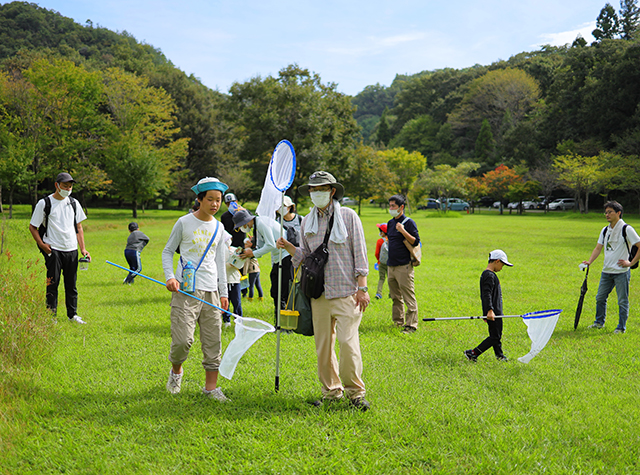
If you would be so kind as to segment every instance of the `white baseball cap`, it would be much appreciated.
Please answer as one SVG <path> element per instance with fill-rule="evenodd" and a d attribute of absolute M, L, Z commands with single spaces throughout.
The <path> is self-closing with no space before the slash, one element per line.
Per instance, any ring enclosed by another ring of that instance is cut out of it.
<path fill-rule="evenodd" d="M 498 260 L 502 262 L 506 265 L 509 266 L 514 266 L 508 260 L 505 252 L 499 249 L 490 252 L 489 257 L 490 260 Z"/>

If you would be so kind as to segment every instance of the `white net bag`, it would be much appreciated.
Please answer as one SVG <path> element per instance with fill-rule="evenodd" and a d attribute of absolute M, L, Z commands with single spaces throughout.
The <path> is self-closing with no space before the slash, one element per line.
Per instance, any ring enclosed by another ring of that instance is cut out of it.
<path fill-rule="evenodd" d="M 271 324 L 257 319 L 235 316 L 235 337 L 229 344 L 223 356 L 219 370 L 220 375 L 230 380 L 233 376 L 237 365 L 240 359 L 252 345 L 266 333 L 274 332 L 275 328 Z"/>

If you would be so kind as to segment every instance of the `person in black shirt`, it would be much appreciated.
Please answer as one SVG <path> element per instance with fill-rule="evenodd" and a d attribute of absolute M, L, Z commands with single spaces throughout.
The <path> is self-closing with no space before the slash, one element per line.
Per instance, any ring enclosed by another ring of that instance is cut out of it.
<path fill-rule="evenodd" d="M 502 296 L 500 282 L 496 274 L 505 266 L 514 266 L 508 261 L 506 253 L 501 250 L 490 251 L 488 265 L 483 272 L 480 279 L 480 290 L 483 314 L 488 325 L 489 337 L 480 343 L 476 348 L 464 351 L 464 355 L 472 362 L 476 362 L 478 357 L 485 351 L 492 347 L 494 351 L 496 358 L 501 361 L 508 361 L 502 350 L 501 340 L 503 325 L 503 319 L 495 317 L 503 315 Z"/>
<path fill-rule="evenodd" d="M 414 267 L 411 261 L 411 255 L 405 241 L 411 246 L 415 247 L 420 245 L 420 236 L 415 222 L 404 214 L 406 199 L 401 195 L 393 195 L 389 200 L 389 212 L 393 217 L 387 224 L 387 233 L 389 248 L 387 265 L 389 292 L 393 301 L 392 310 L 392 319 L 395 325 L 403 328 L 403 333 L 412 333 L 417 330 L 418 322 L 418 304 L 415 296 L 414 275 Z M 407 309 L 405 314 L 405 304 Z"/>
<path fill-rule="evenodd" d="M 244 241 L 247 235 L 238 229 L 234 229 L 233 216 L 239 207 L 236 196 L 232 193 L 227 193 L 224 197 L 224 201 L 228 209 L 220 218 L 220 221 L 223 225 L 225 229 L 232 237 L 231 246 L 235 248 L 239 247 L 244 249 Z M 242 316 L 241 287 L 241 283 L 228 284 L 228 292 L 230 303 L 233 307 L 235 314 Z M 228 313 L 223 313 L 223 319 L 226 327 L 230 322 L 230 317 Z"/>

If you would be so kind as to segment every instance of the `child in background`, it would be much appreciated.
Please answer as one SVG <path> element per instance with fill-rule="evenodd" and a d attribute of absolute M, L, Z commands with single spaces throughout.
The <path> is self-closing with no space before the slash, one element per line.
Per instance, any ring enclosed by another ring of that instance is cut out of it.
<path fill-rule="evenodd" d="M 254 296 L 254 284 L 258 294 L 259 301 L 263 301 L 263 292 L 260 281 L 260 269 L 258 261 L 255 257 L 245 260 L 244 274 L 248 276 L 249 283 L 248 284 L 248 301 L 252 301 Z M 252 249 L 251 248 L 255 247 L 254 242 L 252 238 L 246 238 L 244 242 L 246 248 Z"/>
<path fill-rule="evenodd" d="M 124 255 L 131 270 L 135 272 L 140 273 L 142 270 L 140 255 L 143 249 L 148 244 L 149 238 L 144 233 L 140 231 L 137 222 L 132 222 L 127 226 L 130 233 L 128 237 L 126 246 L 124 251 Z M 122 283 L 128 285 L 133 284 L 136 274 L 132 273 L 129 273 Z"/>
<path fill-rule="evenodd" d="M 387 223 L 375 225 L 380 229 L 380 239 L 378 239 L 376 246 L 375 256 L 378 262 L 376 267 L 379 272 L 379 278 L 376 295 L 375 296 L 376 299 L 381 299 L 383 287 L 387 276 L 387 265 L 389 248 L 387 234 Z"/>
<path fill-rule="evenodd" d="M 227 246 L 227 259 L 226 272 L 229 295 L 229 300 L 233 305 L 234 313 L 240 316 L 243 316 L 242 311 L 240 291 L 240 285 L 230 285 L 233 284 L 240 284 L 241 278 L 241 270 L 236 266 L 240 264 L 244 265 L 244 262 L 238 257 L 238 248 L 231 246 L 231 235 L 225 232 L 228 237 Z M 223 315 L 224 327 L 231 327 L 230 315 L 225 313 Z"/>
<path fill-rule="evenodd" d="M 507 361 L 508 359 L 503 353 L 501 345 L 501 340 L 503 325 L 503 319 L 495 316 L 504 315 L 503 311 L 501 287 L 500 282 L 496 274 L 505 266 L 514 266 L 509 262 L 506 254 L 501 250 L 490 251 L 488 265 L 483 272 L 480 279 L 480 289 L 483 315 L 487 317 L 485 320 L 488 326 L 489 336 L 474 349 L 466 350 L 463 352 L 469 361 L 476 362 L 478 357 L 485 351 L 493 347 L 496 358 L 500 361 Z"/>

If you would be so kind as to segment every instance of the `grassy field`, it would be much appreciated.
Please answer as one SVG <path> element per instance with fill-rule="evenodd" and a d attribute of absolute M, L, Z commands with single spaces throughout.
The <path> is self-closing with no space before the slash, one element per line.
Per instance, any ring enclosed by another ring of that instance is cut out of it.
<path fill-rule="evenodd" d="M 317 409 L 305 402 L 319 396 L 313 339 L 292 334 L 282 335 L 280 392 L 274 394 L 275 334 L 265 335 L 242 358 L 232 381 L 221 378 L 220 385 L 233 402 L 224 405 L 207 399 L 199 391 L 205 380 L 198 341 L 186 363 L 182 393 L 173 397 L 164 388 L 169 368 L 169 293 L 160 285 L 138 278 L 133 286 L 121 285 L 126 273 L 105 263 L 105 259 L 124 265 L 123 250 L 127 235 L 128 211 L 91 209 L 85 225 L 87 247 L 94 258 L 88 271 L 79 273 L 79 315 L 89 323 L 83 326 L 68 324 L 62 311 L 57 325 L 50 327 L 56 346 L 33 375 L 10 378 L 2 399 L 0 472 L 9 474 L 42 473 L 104 474 L 171 473 L 237 473 L 392 474 L 417 473 L 488 474 L 631 474 L 640 472 L 640 393 L 640 335 L 638 270 L 632 271 L 630 316 L 626 335 L 613 335 L 618 313 L 614 294 L 610 300 L 608 321 L 604 330 L 590 330 L 602 257 L 594 264 L 580 328 L 574 332 L 573 321 L 583 275 L 577 264 L 588 258 L 605 220 L 600 212 L 585 217 L 570 213 L 512 215 L 451 213 L 446 217 L 421 211 L 414 213 L 423 241 L 423 265 L 415 270 L 420 317 L 479 315 L 480 309 L 478 283 L 490 249 L 503 248 L 515 266 L 501 271 L 505 313 L 515 314 L 554 308 L 564 309 L 549 345 L 527 366 L 515 360 L 528 352 L 530 343 L 523 321 L 507 319 L 502 343 L 510 362 L 497 362 L 488 352 L 474 365 L 461 352 L 478 344 L 487 334 L 483 321 L 421 322 L 417 333 L 405 336 L 392 326 L 390 299 L 374 300 L 366 312 L 360 329 L 365 381 L 372 408 L 367 414 L 354 411 L 346 404 Z M 143 273 L 162 281 L 161 252 L 178 212 L 151 210 L 139 218 L 140 228 L 152 239 L 142 255 Z M 8 221 L 5 242 L 15 261 L 33 262 L 39 256 L 27 230 L 29 209 L 19 207 L 16 220 Z M 377 223 L 389 220 L 385 210 L 364 207 L 362 217 L 370 253 L 369 289 L 375 289 L 378 277 L 373 268 Z M 273 303 L 267 296 L 263 302 L 244 302 L 245 315 L 271 321 Z M 261 259 L 263 288 L 268 295 L 269 257 Z M 232 328 L 223 332 L 224 347 L 234 337 Z M 44 265 L 33 278 L 44 283 Z M 636 215 L 626 221 L 640 227 Z"/>

